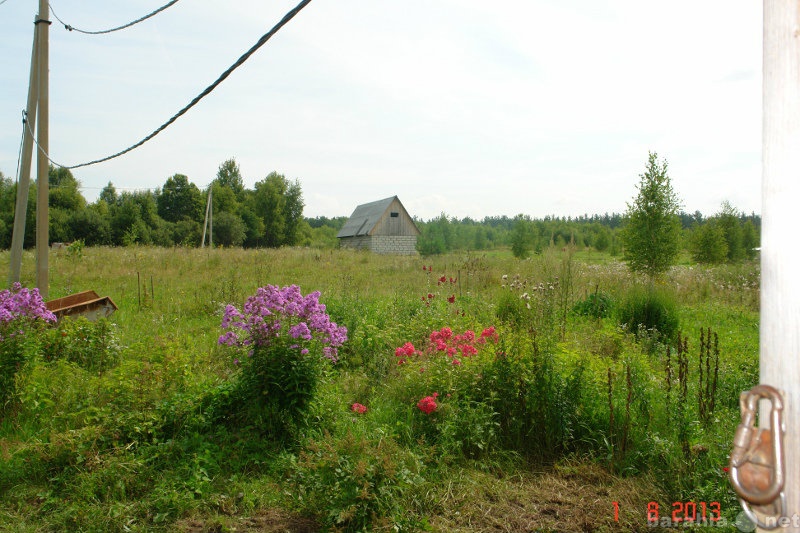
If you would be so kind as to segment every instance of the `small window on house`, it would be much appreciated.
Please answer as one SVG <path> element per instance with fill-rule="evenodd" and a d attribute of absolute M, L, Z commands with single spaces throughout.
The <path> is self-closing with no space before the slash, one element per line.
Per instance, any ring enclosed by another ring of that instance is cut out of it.
<path fill-rule="evenodd" d="M 390 212 L 390 217 L 393 218 L 399 217 L 399 212 Z"/>

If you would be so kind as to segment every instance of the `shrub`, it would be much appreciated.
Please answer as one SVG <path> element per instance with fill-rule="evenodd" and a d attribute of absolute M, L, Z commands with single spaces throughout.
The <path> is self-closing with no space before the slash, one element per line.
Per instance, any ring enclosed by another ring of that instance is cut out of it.
<path fill-rule="evenodd" d="M 42 354 L 45 361 L 53 361 L 57 359 L 64 359 L 92 372 L 103 371 L 113 367 L 119 362 L 120 350 L 116 335 L 115 325 L 103 318 L 93 323 L 84 317 L 64 317 L 59 322 L 57 328 L 51 330 L 44 340 Z"/>
<path fill-rule="evenodd" d="M 258 289 L 256 295 L 248 298 L 241 312 L 232 305 L 226 307 L 221 326 L 229 330 L 219 337 L 218 343 L 239 348 L 233 363 L 241 369 L 238 374 L 240 399 L 258 414 L 263 415 L 262 421 L 278 430 L 285 421 L 296 423 L 305 412 L 328 363 L 337 362 L 337 348 L 347 340 L 347 330 L 331 321 L 325 306 L 319 303 L 319 291 L 303 296 L 296 285 L 280 287 L 269 285 Z"/>
<path fill-rule="evenodd" d="M 573 307 L 573 312 L 581 316 L 589 316 L 595 318 L 605 318 L 611 315 L 613 304 L 611 296 L 604 292 L 595 291 L 594 293 L 590 294 L 583 300 L 577 302 Z"/>
<path fill-rule="evenodd" d="M 11 289 L 0 291 L 0 408 L 3 408 L 12 395 L 15 388 L 15 378 L 18 372 L 35 352 L 37 338 L 34 332 L 42 327 L 46 323 L 55 321 L 55 317 L 46 307 L 37 289 L 30 290 L 22 287 L 20 283 L 14 283 Z"/>
<path fill-rule="evenodd" d="M 401 447 L 390 437 L 381 435 L 376 441 L 349 432 L 341 437 L 334 438 L 329 435 L 310 444 L 300 453 L 296 462 L 291 466 L 290 479 L 293 486 L 292 495 L 304 510 L 317 516 L 326 528 L 334 528 L 338 531 L 370 531 L 382 526 L 391 526 L 394 531 L 416 531 L 418 524 L 410 517 L 405 504 L 407 494 L 424 481 L 419 473 L 423 462 L 410 451 Z"/>
<path fill-rule="evenodd" d="M 618 322 L 630 331 L 635 333 L 643 329 L 656 332 L 660 338 L 674 339 L 679 329 L 678 305 L 674 294 L 666 290 L 652 287 L 646 288 L 639 286 L 633 286 L 627 293 L 618 307 Z"/>

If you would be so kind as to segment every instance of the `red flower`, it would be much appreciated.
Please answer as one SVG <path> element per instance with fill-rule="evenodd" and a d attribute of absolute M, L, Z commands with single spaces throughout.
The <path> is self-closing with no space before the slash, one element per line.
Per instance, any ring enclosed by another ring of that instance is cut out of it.
<path fill-rule="evenodd" d="M 429 299 L 433 299 L 434 297 L 435 296 L 431 293 L 428 293 L 427 298 Z"/>
<path fill-rule="evenodd" d="M 415 348 L 411 342 L 406 342 L 403 346 L 396 348 L 395 353 L 395 357 L 408 357 L 413 356 L 416 352 Z"/>
<path fill-rule="evenodd" d="M 455 296 L 454 294 L 447 298 L 447 299 L 449 303 L 454 303 L 455 301 Z"/>
<path fill-rule="evenodd" d="M 443 276 L 440 277 L 438 281 L 440 283 L 438 284 L 445 283 L 447 281 L 447 277 L 443 275 Z"/>
<path fill-rule="evenodd" d="M 490 339 L 495 342 L 498 340 L 498 335 L 495 329 L 492 325 L 491 327 L 484 329 L 480 336 L 482 340 L 483 339 Z"/>
<path fill-rule="evenodd" d="M 353 403 L 351 407 L 352 411 L 359 414 L 363 414 L 367 412 L 367 407 L 359 403 Z"/>
<path fill-rule="evenodd" d="M 423 398 L 417 403 L 417 407 L 424 413 L 428 415 L 437 409 L 438 406 L 435 400 L 435 398 L 439 395 L 435 392 L 433 396 L 427 396 Z"/>

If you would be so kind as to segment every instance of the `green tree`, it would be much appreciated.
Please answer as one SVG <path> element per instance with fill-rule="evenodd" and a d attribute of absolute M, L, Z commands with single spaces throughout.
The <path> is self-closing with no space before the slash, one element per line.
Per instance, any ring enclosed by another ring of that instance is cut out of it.
<path fill-rule="evenodd" d="M 726 200 L 722 202 L 720 211 L 714 217 L 724 234 L 724 239 L 727 245 L 727 258 L 729 262 L 737 262 L 742 261 L 745 257 L 745 250 L 743 240 L 742 227 L 740 217 L 740 213 Z"/>
<path fill-rule="evenodd" d="M 231 247 L 238 247 L 242 245 L 246 236 L 246 227 L 241 218 L 237 215 L 223 211 L 214 215 L 213 222 L 213 240 L 215 245 L 219 245 Z"/>
<path fill-rule="evenodd" d="M 304 205 L 301 188 L 298 181 L 290 182 L 282 175 L 272 171 L 265 179 L 256 183 L 253 198 L 254 213 L 262 220 L 264 229 L 263 236 L 263 243 L 269 247 L 277 247 L 285 245 L 292 245 L 296 243 L 298 226 L 302 218 L 302 212 Z M 246 224 L 249 222 L 242 217 Z"/>
<path fill-rule="evenodd" d="M 439 217 L 421 225 L 421 234 L 418 238 L 417 243 L 417 251 L 424 256 L 435 255 L 445 253 L 451 249 L 453 233 L 452 225 L 446 214 L 442 213 Z"/>
<path fill-rule="evenodd" d="M 512 231 L 512 240 L 511 251 L 515 258 L 522 259 L 528 257 L 532 247 L 532 226 L 530 218 L 519 214 L 515 219 Z"/>
<path fill-rule="evenodd" d="M 238 165 L 235 160 L 232 158 L 225 161 L 219 166 L 215 182 L 221 186 L 230 189 L 238 198 L 244 191 L 243 179 Z"/>
<path fill-rule="evenodd" d="M 725 233 L 723 229 L 716 219 L 711 219 L 704 223 L 697 225 L 693 231 L 690 238 L 690 248 L 693 259 L 699 263 L 716 264 L 724 262 L 728 255 L 728 246 L 725 237 Z"/>
<path fill-rule="evenodd" d="M 759 245 L 759 235 L 752 221 L 748 219 L 742 226 L 742 240 L 745 256 L 748 260 L 752 260 L 756 255 L 756 249 Z"/>
<path fill-rule="evenodd" d="M 115 188 L 110 180 L 107 185 L 103 188 L 100 194 L 98 199 L 103 201 L 110 205 L 116 205 L 118 201 L 118 196 Z"/>
<path fill-rule="evenodd" d="M 106 205 L 99 203 L 93 204 L 84 209 L 72 212 L 67 221 L 71 235 L 71 240 L 82 239 L 87 246 L 106 245 L 111 243 L 111 234 L 110 219 Z M 102 205 L 106 208 L 100 207 Z"/>
<path fill-rule="evenodd" d="M 668 269 L 675 261 L 678 255 L 681 232 L 681 223 L 678 214 L 680 207 L 680 201 L 673 189 L 667 171 L 667 163 L 665 159 L 660 164 L 656 153 L 649 153 L 648 161 L 645 172 L 640 175 L 640 181 L 637 187 L 638 193 L 633 202 L 628 204 L 621 235 L 624 251 L 623 257 L 632 271 L 645 273 L 651 280 Z"/>
<path fill-rule="evenodd" d="M 185 217 L 197 221 L 202 220 L 205 206 L 202 194 L 195 184 L 190 183 L 187 176 L 180 174 L 175 174 L 166 181 L 160 193 L 157 197 L 157 211 L 159 216 L 168 222 L 177 222 Z"/>
<path fill-rule="evenodd" d="M 80 192 L 80 184 L 68 169 L 61 167 L 55 167 L 50 164 L 48 177 L 49 187 L 49 204 L 51 208 L 60 209 L 67 211 L 72 211 L 83 209 L 87 202 Z"/>

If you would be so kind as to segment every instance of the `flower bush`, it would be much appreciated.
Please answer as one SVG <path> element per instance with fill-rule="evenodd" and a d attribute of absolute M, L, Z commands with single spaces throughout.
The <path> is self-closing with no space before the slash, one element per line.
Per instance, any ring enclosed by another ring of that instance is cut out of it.
<path fill-rule="evenodd" d="M 240 368 L 239 377 L 242 393 L 268 421 L 287 419 L 295 422 L 306 410 L 327 367 L 337 361 L 337 350 L 347 339 L 347 329 L 331 321 L 325 306 L 319 302 L 320 292 L 314 292 L 303 296 L 299 287 L 295 285 L 280 287 L 269 285 L 258 289 L 255 295 L 248 298 L 241 311 L 231 304 L 226 307 L 221 325 L 226 331 L 218 339 L 219 344 L 237 348 L 234 364 Z"/>
<path fill-rule="evenodd" d="M 0 291 L 0 409 L 4 406 L 10 398 L 14 389 L 15 376 L 29 358 L 34 348 L 36 337 L 32 332 L 41 328 L 44 324 L 56 322 L 56 318 L 46 307 L 37 288 L 31 290 L 22 287 L 20 283 L 14 283 L 11 289 Z"/>

